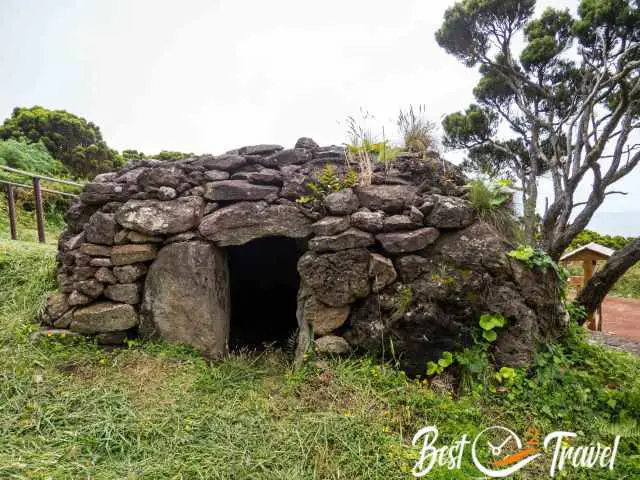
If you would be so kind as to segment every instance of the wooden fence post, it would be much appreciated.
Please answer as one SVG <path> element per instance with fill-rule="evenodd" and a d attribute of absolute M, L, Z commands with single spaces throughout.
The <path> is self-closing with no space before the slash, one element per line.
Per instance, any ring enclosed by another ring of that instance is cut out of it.
<path fill-rule="evenodd" d="M 40 243 L 45 243 L 44 218 L 43 210 L 41 193 L 40 180 L 38 177 L 33 177 L 32 182 L 33 180 L 34 195 L 35 201 L 36 217 L 38 233 L 38 239 Z"/>
<path fill-rule="evenodd" d="M 8 211 L 10 228 L 11 238 L 13 240 L 17 240 L 16 218 L 14 194 L 12 185 L 6 184 L 5 186 L 7 197 Z"/>

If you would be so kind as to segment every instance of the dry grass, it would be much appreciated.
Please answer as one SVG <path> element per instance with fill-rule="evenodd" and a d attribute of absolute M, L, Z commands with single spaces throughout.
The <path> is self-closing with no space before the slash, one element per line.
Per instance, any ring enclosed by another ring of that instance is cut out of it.
<path fill-rule="evenodd" d="M 405 149 L 409 152 L 416 153 L 424 153 L 434 148 L 434 139 L 435 123 L 426 119 L 426 105 L 420 105 L 415 110 L 412 104 L 407 111 L 400 110 L 397 121 L 397 125 L 404 142 Z"/>

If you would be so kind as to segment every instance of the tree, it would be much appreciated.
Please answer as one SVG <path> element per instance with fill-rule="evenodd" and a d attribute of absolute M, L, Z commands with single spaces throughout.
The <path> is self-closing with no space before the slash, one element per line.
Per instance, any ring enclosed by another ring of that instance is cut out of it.
<path fill-rule="evenodd" d="M 182 160 L 191 157 L 195 154 L 191 153 L 188 153 L 173 151 L 162 150 L 162 151 L 155 155 L 152 155 L 151 158 L 162 161 L 173 161 Z"/>
<path fill-rule="evenodd" d="M 33 143 L 41 142 L 53 157 L 61 162 L 72 175 L 80 177 L 92 177 L 99 173 L 113 170 L 120 165 L 121 159 L 117 152 L 109 147 L 103 139 L 99 128 L 91 122 L 63 110 L 51 110 L 38 106 L 28 108 L 15 107 L 10 118 L 6 119 L 0 129 L 0 139 L 15 139 Z"/>
<path fill-rule="evenodd" d="M 135 161 L 143 160 L 147 158 L 143 152 L 138 151 L 134 149 L 126 149 L 122 151 L 121 155 L 124 164 Z"/>
<path fill-rule="evenodd" d="M 631 243 L 636 239 L 633 237 L 629 237 L 605 235 L 599 233 L 588 229 L 585 229 L 576 236 L 568 248 L 568 250 L 573 250 L 590 243 L 595 242 L 607 247 L 617 250 L 621 249 L 630 243 Z"/>
<path fill-rule="evenodd" d="M 640 15 L 637 0 L 580 0 L 576 19 L 568 11 L 549 8 L 538 18 L 534 18 L 535 0 L 463 0 L 446 11 L 443 24 L 436 34 L 438 44 L 470 68 L 478 65 L 481 77 L 473 92 L 477 102 L 464 111 L 447 116 L 443 122 L 446 146 L 469 149 L 465 167 L 492 173 L 511 173 L 522 183 L 525 233 L 530 243 L 537 242 L 556 260 L 584 228 L 608 195 L 618 193 L 613 188 L 616 182 L 633 170 L 640 161 L 640 144 L 632 141 L 640 126 Z M 554 189 L 553 199 L 540 221 L 536 213 L 538 178 L 545 173 L 550 174 Z M 614 271 L 617 276 L 635 262 L 633 242 L 618 261 L 621 266 Z M 577 188 L 591 176 L 594 185 L 586 201 L 576 199 Z M 519 45 L 520 33 L 524 43 Z"/>
<path fill-rule="evenodd" d="M 123 163 L 128 163 L 134 161 L 149 159 L 164 161 L 176 161 L 185 159 L 193 156 L 195 154 L 175 151 L 162 150 L 157 155 L 147 155 L 142 152 L 131 149 L 123 150 L 121 156 L 123 160 Z"/>

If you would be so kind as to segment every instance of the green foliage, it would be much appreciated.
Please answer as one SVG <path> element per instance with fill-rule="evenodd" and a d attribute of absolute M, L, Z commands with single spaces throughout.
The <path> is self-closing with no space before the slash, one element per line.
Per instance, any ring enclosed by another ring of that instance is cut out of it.
<path fill-rule="evenodd" d="M 383 165 L 385 172 L 388 172 L 391 167 L 392 167 L 393 163 L 401 152 L 402 151 L 400 148 L 391 146 L 388 141 L 384 141 L 374 146 L 377 147 L 371 151 L 377 153 L 376 161 Z"/>
<path fill-rule="evenodd" d="M 637 59 L 640 48 L 640 8 L 637 0 L 579 0 L 576 18 L 567 10 L 548 8 L 536 17 L 536 0 L 460 0 L 446 10 L 443 21 L 436 34 L 438 45 L 469 67 L 477 67 L 481 78 L 473 91 L 475 100 L 467 110 L 449 114 L 443 121 L 446 147 L 467 150 L 468 156 L 462 165 L 466 170 L 477 171 L 493 176 L 508 174 L 522 183 L 525 231 L 529 244 L 534 241 L 538 228 L 537 207 L 539 194 L 536 185 L 542 175 L 552 173 L 556 193 L 545 214 L 542 243 L 555 257 L 565 245 L 564 232 L 574 233 L 568 226 L 577 218 L 580 226 L 586 225 L 614 183 L 631 172 L 638 163 L 638 156 L 629 161 L 625 157 L 636 150 L 635 133 L 639 128 L 640 109 L 638 101 L 639 81 Z M 601 168 L 604 182 L 594 182 L 595 193 L 581 210 L 572 210 L 583 204 L 576 199 L 577 186 L 590 168 Z"/>
<path fill-rule="evenodd" d="M 626 37 L 637 42 L 640 37 L 638 26 L 640 22 L 640 12 L 637 2 L 621 0 L 581 0 L 578 9 L 579 19 L 575 22 L 574 31 L 582 45 L 592 45 L 597 40 L 598 30 L 608 32 L 612 44 L 614 36 Z"/>
<path fill-rule="evenodd" d="M 610 295 L 629 298 L 636 298 L 640 299 L 640 262 L 627 271 L 615 284 L 610 292 Z"/>
<path fill-rule="evenodd" d="M 45 146 L 41 141 L 34 143 L 28 143 L 11 138 L 7 140 L 0 140 L 0 165 L 6 166 L 31 172 L 38 173 L 49 176 L 56 176 L 63 173 L 63 167 L 62 163 L 52 157 Z M 0 172 L 0 175 L 6 176 L 7 172 Z M 24 177 L 21 177 L 22 183 L 24 183 Z"/>
<path fill-rule="evenodd" d="M 497 116 L 490 110 L 472 103 L 465 112 L 458 112 L 448 115 L 443 121 L 443 126 L 445 133 L 444 143 L 446 147 L 455 148 L 464 148 L 477 143 L 481 143 L 495 134 L 496 128 Z"/>
<path fill-rule="evenodd" d="M 524 30 L 527 42 L 527 45 L 522 52 L 520 57 L 523 67 L 528 71 L 534 71 L 548 65 L 557 56 L 566 50 L 572 39 L 574 22 L 568 10 L 558 10 L 551 8 L 547 8 L 543 13 L 539 19 L 534 19 L 527 24 Z"/>
<path fill-rule="evenodd" d="M 479 322 L 479 324 L 482 329 L 482 335 L 485 340 L 489 342 L 494 342 L 497 338 L 496 328 L 503 328 L 506 324 L 506 319 L 500 314 L 494 314 L 486 313 L 481 315 Z"/>
<path fill-rule="evenodd" d="M 65 177 L 66 170 L 62 163 L 52 157 L 44 146 L 42 142 L 30 143 L 13 139 L 0 140 L 0 164 L 13 168 L 47 176 Z M 37 240 L 35 217 L 35 200 L 32 188 L 14 187 L 14 197 L 19 240 Z M 42 191 L 42 197 L 45 221 L 45 230 L 49 241 L 55 241 L 55 237 L 64 227 L 63 213 L 69 208 L 72 199 L 68 197 Z M 0 185 L 0 237 L 9 238 L 8 208 L 4 188 Z M 0 181 L 4 180 L 15 183 L 31 185 L 31 179 L 22 175 L 0 170 Z M 41 180 L 41 187 L 71 193 L 78 193 L 79 189 L 75 187 Z"/>
<path fill-rule="evenodd" d="M 33 195 L 32 191 L 16 189 L 16 212 L 17 234 L 18 240 L 29 242 L 38 242 L 37 229 L 34 208 Z M 65 224 L 63 213 L 69 206 L 68 199 L 56 195 L 44 193 L 43 198 L 44 215 L 46 238 L 47 242 L 53 244 L 57 243 L 57 236 L 64 230 Z M 0 241 L 10 238 L 10 230 L 8 218 L 8 209 L 5 195 L 0 195 Z"/>
<path fill-rule="evenodd" d="M 47 176 L 64 177 L 65 169 L 61 162 L 55 160 L 41 142 L 35 143 L 29 143 L 12 139 L 0 140 L 0 164 L 10 167 Z M 18 230 L 18 238 L 25 240 L 37 239 L 34 212 L 35 206 L 34 195 L 31 189 L 15 187 L 14 192 Z M 54 194 L 43 192 L 42 196 L 45 215 L 45 228 L 51 241 L 64 226 L 63 213 L 70 206 L 70 198 Z M 9 237 L 8 210 L 4 190 L 0 185 L 0 237 Z M 31 179 L 22 175 L 0 170 L 0 181 L 4 180 L 22 184 L 31 184 Z M 78 188 L 55 183 L 48 184 L 44 179 L 41 183 L 44 188 L 49 188 L 58 191 L 77 193 Z"/>
<path fill-rule="evenodd" d="M 349 169 L 345 174 L 342 180 L 342 186 L 345 188 L 350 188 L 354 187 L 358 185 L 359 179 L 358 174 L 355 170 L 351 169 Z"/>
<path fill-rule="evenodd" d="M 469 393 L 475 389 L 482 389 L 487 382 L 486 377 L 491 364 L 490 353 L 490 344 L 496 340 L 498 335 L 498 330 L 506 326 L 507 320 L 503 315 L 495 313 L 483 313 L 479 319 L 480 335 L 473 334 L 473 344 L 456 353 L 444 352 L 441 358 L 436 362 L 431 361 L 427 362 L 427 376 L 441 375 L 447 367 L 455 363 L 460 367 L 460 379 L 461 391 Z"/>
<path fill-rule="evenodd" d="M 565 302 L 565 308 L 568 314 L 571 321 L 577 324 L 581 323 L 586 318 L 587 314 L 586 308 L 582 305 L 571 302 Z"/>
<path fill-rule="evenodd" d="M 554 271 L 562 282 L 566 281 L 568 277 L 566 270 L 561 267 L 547 254 L 542 250 L 525 245 L 521 245 L 516 249 L 508 252 L 508 256 L 509 256 L 524 263 L 527 267 L 532 269 L 537 268 L 543 269 L 550 268 Z"/>
<path fill-rule="evenodd" d="M 507 179 L 497 180 L 487 180 L 479 178 L 470 182 L 467 186 L 469 193 L 469 200 L 479 218 L 492 225 L 499 231 L 508 237 L 513 238 L 517 238 L 519 234 L 519 224 L 513 213 L 511 206 L 512 194 L 508 187 L 511 185 L 511 181 Z"/>
<path fill-rule="evenodd" d="M 442 357 L 436 362 L 431 361 L 427 362 L 427 376 L 437 375 L 441 375 L 447 367 L 453 364 L 454 360 L 453 354 L 446 351 L 442 353 Z"/>
<path fill-rule="evenodd" d="M 497 209 L 502 206 L 508 203 L 511 199 L 512 194 L 508 189 L 512 183 L 509 179 L 499 179 L 494 181 L 481 179 L 474 179 L 467 186 L 469 189 L 469 199 L 473 207 L 478 213 L 482 213 Z"/>
<path fill-rule="evenodd" d="M 640 438 L 640 422 L 632 418 L 625 418 L 619 422 L 611 423 L 600 418 L 596 418 L 596 423 L 599 430 L 604 434 L 611 437 L 619 436 L 623 438 Z"/>
<path fill-rule="evenodd" d="M 535 0 L 464 0 L 447 9 L 444 18 L 444 22 L 436 34 L 436 40 L 441 47 L 451 54 L 459 58 L 469 67 L 476 65 L 481 58 L 487 55 L 491 44 L 491 36 L 498 28 L 506 33 L 515 31 L 523 27 L 528 19 L 533 13 L 535 5 Z"/>
<path fill-rule="evenodd" d="M 530 268 L 542 265 L 546 260 L 544 252 L 537 252 L 533 247 L 525 245 L 521 245 L 515 250 L 510 251 L 508 254 L 511 257 L 523 262 Z M 538 259 L 534 263 L 534 257 Z"/>
<path fill-rule="evenodd" d="M 349 143 L 345 144 L 345 152 L 348 166 L 352 164 L 356 165 L 359 173 L 359 183 L 363 185 L 371 185 L 373 174 L 375 168 L 374 162 L 380 163 L 384 168 L 385 172 L 388 172 L 396 158 L 401 153 L 401 149 L 393 146 L 385 137 L 384 128 L 381 135 L 375 135 L 367 125 L 374 117 L 366 111 L 361 111 L 361 120 L 357 120 L 352 116 L 347 117 Z"/>
<path fill-rule="evenodd" d="M 402 317 L 408 310 L 413 301 L 413 291 L 411 286 L 402 284 L 398 289 L 398 293 L 395 299 L 394 306 L 394 310 L 392 316 L 396 318 Z"/>
<path fill-rule="evenodd" d="M 400 110 L 397 121 L 397 125 L 404 142 L 404 147 L 406 151 L 414 153 L 422 153 L 427 151 L 433 147 L 434 143 L 434 136 L 435 124 L 426 119 L 426 105 L 420 105 L 415 109 L 412 104 L 407 111 Z"/>
<path fill-rule="evenodd" d="M 157 160 L 166 161 L 176 161 L 191 157 L 195 154 L 175 151 L 170 151 L 164 150 L 151 157 Z"/>
<path fill-rule="evenodd" d="M 502 367 L 495 375 L 496 380 L 501 384 L 507 386 L 512 386 L 517 378 L 517 372 L 515 369 L 508 367 Z"/>
<path fill-rule="evenodd" d="M 624 247 L 635 239 L 634 237 L 612 236 L 585 229 L 577 235 L 567 249 L 569 251 L 576 249 L 589 243 L 594 242 L 613 249 L 618 250 Z"/>
<path fill-rule="evenodd" d="M 322 201 L 325 197 L 331 193 L 337 192 L 357 185 L 358 181 L 358 174 L 353 169 L 348 170 L 341 178 L 335 166 L 326 163 L 316 181 L 307 183 L 307 186 L 312 195 L 299 197 L 296 201 L 301 204 L 309 204 L 315 201 Z"/>
<path fill-rule="evenodd" d="M 97 174 L 116 169 L 121 163 L 121 158 L 115 150 L 109 148 L 104 140 L 98 127 L 84 119 L 63 110 L 51 110 L 38 106 L 28 108 L 15 108 L 10 116 L 0 127 L 0 139 L 14 139 L 31 143 L 42 143 L 46 148 L 52 157 L 60 161 L 71 174 L 77 177 L 91 177 Z"/>
<path fill-rule="evenodd" d="M 500 314 L 490 313 L 485 313 L 481 315 L 479 322 L 480 327 L 485 331 L 492 331 L 496 328 L 503 328 L 506 324 L 506 320 L 504 316 Z"/>
<path fill-rule="evenodd" d="M 136 161 L 140 161 L 145 159 L 148 157 L 144 153 L 133 149 L 126 149 L 122 151 L 121 156 L 124 164 Z"/>
<path fill-rule="evenodd" d="M 0 319 L 4 315 L 9 315 L 16 311 L 23 309 L 27 311 L 29 316 L 35 316 L 43 309 L 48 292 L 55 288 L 54 270 L 56 263 L 56 252 L 52 246 L 34 243 L 16 242 L 9 244 L 0 240 Z M 0 328 L 0 341 L 11 333 Z M 5 372 L 0 371 L 0 376 Z"/>
<path fill-rule="evenodd" d="M 147 159 L 151 159 L 170 162 L 171 161 L 179 161 L 193 156 L 195 154 L 176 151 L 163 150 L 154 155 L 146 155 L 145 153 L 132 149 L 127 149 L 122 151 L 121 156 L 123 164 Z"/>

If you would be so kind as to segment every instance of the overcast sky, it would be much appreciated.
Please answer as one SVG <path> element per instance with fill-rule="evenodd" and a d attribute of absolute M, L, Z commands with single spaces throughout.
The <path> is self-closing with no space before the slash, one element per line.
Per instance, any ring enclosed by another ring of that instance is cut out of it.
<path fill-rule="evenodd" d="M 425 103 L 431 119 L 439 123 L 444 114 L 466 107 L 472 100 L 471 90 L 479 77 L 439 48 L 433 37 L 447 7 L 455 2 L 448 0 L 324 0 L 320 2 L 277 0 L 183 0 L 179 1 L 149 0 L 0 0 L 0 119 L 9 116 L 13 107 L 37 105 L 68 110 L 98 124 L 109 145 L 119 150 L 131 148 L 154 154 L 163 149 L 202 153 L 218 153 L 247 144 L 276 143 L 291 147 L 299 136 L 312 136 L 319 144 L 339 144 L 346 140 L 344 119 L 363 108 L 372 113 L 391 137 L 397 109 Z M 607 200 L 593 225 L 604 233 L 640 235 L 640 171 L 619 186 L 631 194 Z M 539 1 L 539 8 L 549 5 L 576 8 L 577 0 Z"/>

